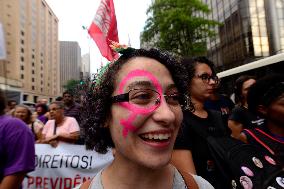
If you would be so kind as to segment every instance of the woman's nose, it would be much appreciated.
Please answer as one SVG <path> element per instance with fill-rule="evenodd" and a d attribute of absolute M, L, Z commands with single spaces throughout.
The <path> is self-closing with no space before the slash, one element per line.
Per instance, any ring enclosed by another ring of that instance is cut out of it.
<path fill-rule="evenodd" d="M 174 122 L 175 118 L 175 115 L 170 106 L 166 101 L 166 100 L 163 96 L 161 100 L 160 98 L 160 104 L 156 110 L 155 111 L 153 115 L 153 119 L 159 122 L 161 122 L 165 125 L 168 125 Z"/>

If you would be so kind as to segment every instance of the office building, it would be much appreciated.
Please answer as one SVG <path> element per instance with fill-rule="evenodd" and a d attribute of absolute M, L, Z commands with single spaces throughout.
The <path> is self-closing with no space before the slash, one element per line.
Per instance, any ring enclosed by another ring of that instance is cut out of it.
<path fill-rule="evenodd" d="M 58 19 L 46 2 L 43 0 L 27 0 L 23 1 L 7 0 L 0 0 L 0 21 L 3 26 L 7 58 L 4 60 L 0 60 L 0 86 L 2 89 L 20 92 L 20 99 L 16 99 L 20 102 L 25 101 L 37 102 L 38 98 L 46 98 L 50 101 L 60 93 L 59 82 L 59 54 L 58 31 Z"/>
<path fill-rule="evenodd" d="M 84 54 L 82 57 L 82 64 L 81 66 L 82 78 L 87 78 L 91 76 L 90 73 L 91 75 L 90 70 L 90 53 L 86 53 L 88 54 Z"/>
<path fill-rule="evenodd" d="M 203 16 L 209 19 L 215 20 L 221 23 L 215 30 L 217 34 L 216 38 L 208 39 L 207 43 L 208 55 L 211 60 L 213 60 L 219 70 L 224 70 L 248 63 L 257 59 L 284 52 L 284 0 L 201 0 L 211 8 L 211 13 Z"/>
<path fill-rule="evenodd" d="M 61 91 L 65 90 L 64 89 L 63 86 L 67 84 L 68 80 L 80 80 L 81 62 L 81 49 L 78 43 L 79 42 L 69 41 L 60 41 L 60 81 Z"/>

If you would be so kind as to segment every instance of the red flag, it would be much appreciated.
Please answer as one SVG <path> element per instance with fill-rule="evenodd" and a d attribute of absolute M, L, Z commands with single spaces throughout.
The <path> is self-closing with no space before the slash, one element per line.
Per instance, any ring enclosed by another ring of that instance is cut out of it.
<path fill-rule="evenodd" d="M 118 36 L 117 25 L 116 17 L 115 12 L 113 0 L 101 0 L 101 2 L 94 18 L 90 27 L 89 26 L 88 32 L 93 39 L 96 43 L 102 55 L 110 61 L 118 57 L 118 53 L 112 50 L 109 45 L 111 44 L 110 40 L 112 41 L 119 42 Z"/>

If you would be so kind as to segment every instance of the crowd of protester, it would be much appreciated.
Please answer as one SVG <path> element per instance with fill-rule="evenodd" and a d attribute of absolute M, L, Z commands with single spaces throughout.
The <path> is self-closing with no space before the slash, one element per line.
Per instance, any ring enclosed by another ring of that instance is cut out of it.
<path fill-rule="evenodd" d="M 58 145 L 54 145 L 54 141 L 64 141 L 70 143 L 76 143 L 77 139 L 79 138 L 80 132 L 79 124 L 78 124 L 80 117 L 81 105 L 75 102 L 72 93 L 68 91 L 63 92 L 63 97 L 57 97 L 57 101 L 49 102 L 45 99 L 40 99 L 35 106 L 35 111 L 33 112 L 29 106 L 22 104 L 17 104 L 15 100 L 9 100 L 5 109 L 5 114 L 19 119 L 23 121 L 31 130 L 34 136 L 36 143 L 49 143 L 55 147 Z"/>
<path fill-rule="evenodd" d="M 193 183 L 201 188 L 210 188 L 223 189 L 234 188 L 232 181 L 224 178 L 223 174 L 224 170 L 217 166 L 207 141 L 199 132 L 204 132 L 210 136 L 232 138 L 244 143 L 249 144 L 269 155 L 284 168 L 284 76 L 275 74 L 261 78 L 245 75 L 241 76 L 236 80 L 234 90 L 235 102 L 225 95 L 219 93 L 220 80 L 217 76 L 213 63 L 205 57 L 183 58 L 179 65 L 173 57 L 157 50 L 144 50 L 140 49 L 122 55 L 116 63 L 110 66 L 99 81 L 95 88 L 91 87 L 92 92 L 86 92 L 85 101 L 80 104 L 75 102 L 73 92 L 66 91 L 53 102 L 49 102 L 45 99 L 38 100 L 34 112 L 27 106 L 10 99 L 6 103 L 4 91 L 0 92 L 0 188 L 17 188 L 23 179 L 25 174 L 34 170 L 34 143 L 43 144 L 49 144 L 55 148 L 62 143 L 81 144 L 85 143 L 88 149 L 94 149 L 100 153 L 104 153 L 108 147 L 115 149 L 115 158 L 112 164 L 106 168 L 96 176 L 93 185 L 101 187 L 104 185 L 108 187 L 119 186 L 124 181 L 132 186 L 143 185 L 147 188 L 158 186 L 168 188 L 173 185 L 177 188 L 183 188 L 188 184 L 181 184 L 184 172 L 189 173 Z M 155 151 L 139 145 L 139 140 L 154 146 L 167 141 L 169 146 L 166 150 Z M 170 134 L 170 138 L 158 140 L 150 137 L 155 135 L 159 136 L 160 132 Z M 13 137 L 21 134 L 21 147 L 17 145 L 18 140 Z M 126 118 L 128 114 L 134 119 L 135 125 Z M 15 145 L 16 152 L 11 150 L 6 145 Z M 114 176 L 124 173 L 128 174 L 118 177 Z M 245 189 L 243 180 L 239 179 L 241 184 Z M 147 182 L 139 181 L 142 176 Z M 112 178 L 112 182 L 107 181 L 107 177 Z M 166 180 L 175 180 L 172 182 L 161 182 Z M 21 162 L 25 166 L 18 166 Z M 122 82 L 125 86 L 120 86 Z"/>

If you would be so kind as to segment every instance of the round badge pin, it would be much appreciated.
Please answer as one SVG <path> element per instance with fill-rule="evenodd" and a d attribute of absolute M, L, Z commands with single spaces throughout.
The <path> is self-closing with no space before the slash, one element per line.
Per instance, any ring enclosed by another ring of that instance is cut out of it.
<path fill-rule="evenodd" d="M 267 189 L 277 189 L 271 186 L 268 186 Z"/>
<path fill-rule="evenodd" d="M 259 161 L 261 160 L 255 157 L 253 157 L 252 160 L 254 162 L 255 166 L 260 167 L 258 168 L 263 168 L 263 165 L 261 161 Z"/>
<path fill-rule="evenodd" d="M 233 180 L 231 181 L 232 189 L 236 189 L 237 188 L 237 184 L 235 180 Z"/>
<path fill-rule="evenodd" d="M 245 189 L 252 189 L 253 188 L 253 184 L 250 178 L 246 176 L 241 176 L 240 179 L 240 183 L 243 187 Z"/>
<path fill-rule="evenodd" d="M 276 165 L 276 163 L 273 158 L 272 158 L 269 156 L 265 156 L 266 161 L 273 165 Z"/>
<path fill-rule="evenodd" d="M 276 177 L 276 181 L 278 184 L 279 185 L 283 188 L 284 188 L 284 178 L 282 177 Z"/>
<path fill-rule="evenodd" d="M 248 176 L 253 177 L 254 175 L 254 174 L 248 167 L 242 166 L 241 168 L 244 173 Z"/>

